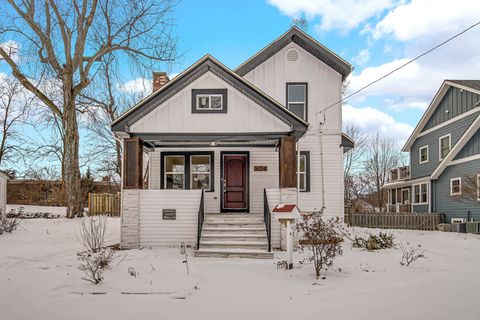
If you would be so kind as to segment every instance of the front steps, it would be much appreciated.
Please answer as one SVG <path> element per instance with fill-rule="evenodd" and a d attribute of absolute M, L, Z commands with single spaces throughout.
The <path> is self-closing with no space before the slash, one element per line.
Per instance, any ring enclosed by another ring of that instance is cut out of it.
<path fill-rule="evenodd" d="M 250 258 L 269 259 L 273 258 L 273 252 L 268 252 L 268 243 L 263 216 L 256 214 L 206 214 L 202 229 L 202 234 L 200 242 L 200 249 L 195 251 L 195 257 L 211 257 L 234 258 Z"/>

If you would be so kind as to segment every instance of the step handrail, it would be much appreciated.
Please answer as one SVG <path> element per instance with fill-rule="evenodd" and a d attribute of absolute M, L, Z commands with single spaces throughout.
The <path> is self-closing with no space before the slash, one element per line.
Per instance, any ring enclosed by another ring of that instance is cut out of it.
<path fill-rule="evenodd" d="M 198 212 L 197 225 L 197 242 L 196 249 L 198 250 L 200 247 L 200 242 L 201 236 L 204 220 L 205 211 L 204 208 L 204 192 L 206 192 L 202 189 L 201 195 L 199 208 Z"/>
<path fill-rule="evenodd" d="M 271 252 L 271 214 L 269 206 L 267 194 L 266 189 L 264 189 L 264 220 L 266 229 L 268 244 L 268 252 Z"/>

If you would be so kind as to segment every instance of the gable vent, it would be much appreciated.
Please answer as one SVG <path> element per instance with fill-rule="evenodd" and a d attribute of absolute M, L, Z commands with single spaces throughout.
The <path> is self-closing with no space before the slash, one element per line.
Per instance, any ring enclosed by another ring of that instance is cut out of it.
<path fill-rule="evenodd" d="M 297 50 L 295 49 L 289 49 L 286 54 L 286 57 L 288 61 L 297 61 L 299 58 L 299 54 Z"/>

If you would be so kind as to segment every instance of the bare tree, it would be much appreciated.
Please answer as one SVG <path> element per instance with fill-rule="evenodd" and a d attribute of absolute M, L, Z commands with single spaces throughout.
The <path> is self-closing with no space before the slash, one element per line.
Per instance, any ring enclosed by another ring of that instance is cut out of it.
<path fill-rule="evenodd" d="M 21 125 L 25 120 L 28 105 L 32 102 L 32 98 L 26 95 L 22 85 L 17 81 L 9 77 L 6 77 L 0 80 L 0 129 L 1 133 L 0 142 L 0 167 L 5 165 L 5 163 L 14 163 L 24 151 L 23 147 L 25 140 L 22 133 L 18 129 L 18 125 Z"/>
<path fill-rule="evenodd" d="M 167 18 L 175 3 L 174 0 L 74 0 L 69 1 L 53 0 L 7 0 L 8 6 L 0 15 L 0 43 L 4 40 L 16 41 L 22 49 L 19 53 L 20 60 L 15 59 L 11 52 L 0 46 L 0 56 L 10 68 L 13 76 L 19 80 L 26 89 L 30 91 L 54 114 L 61 119 L 63 132 L 64 164 L 63 177 L 67 199 L 67 217 L 81 216 L 83 211 L 81 197 L 81 186 L 79 160 L 79 136 L 76 101 L 81 92 L 88 87 L 98 70 L 98 63 L 108 55 L 114 54 L 139 64 L 147 65 L 155 61 L 172 61 L 175 57 L 175 41 L 171 35 L 171 20 Z M 61 101 L 54 99 L 44 83 L 61 89 Z"/>
<path fill-rule="evenodd" d="M 361 131 L 357 124 L 349 123 L 344 126 L 344 131 L 351 139 L 355 141 L 355 146 L 356 147 L 344 154 L 344 195 L 345 203 L 351 204 L 358 200 L 365 188 L 364 178 L 362 180 L 363 158 L 365 155 L 367 143 L 367 135 Z"/>
<path fill-rule="evenodd" d="M 368 139 L 364 162 L 364 171 L 363 175 L 369 187 L 369 193 L 375 196 L 374 206 L 378 207 L 380 210 L 384 210 L 384 206 L 386 202 L 385 194 L 382 191 L 382 186 L 387 182 L 389 170 L 402 164 L 405 159 L 398 146 L 395 140 L 389 137 L 380 135 L 381 134 L 377 133 Z"/>

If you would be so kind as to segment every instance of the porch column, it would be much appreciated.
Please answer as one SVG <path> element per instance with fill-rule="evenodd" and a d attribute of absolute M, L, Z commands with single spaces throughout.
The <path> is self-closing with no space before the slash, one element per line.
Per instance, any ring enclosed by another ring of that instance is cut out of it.
<path fill-rule="evenodd" d="M 143 189 L 143 141 L 139 138 L 126 138 L 124 141 L 123 168 L 123 189 Z"/>
<path fill-rule="evenodd" d="M 296 137 L 285 137 L 280 140 L 279 157 L 279 167 L 280 188 L 297 188 L 297 176 L 296 171 L 297 167 L 296 146 Z"/>

